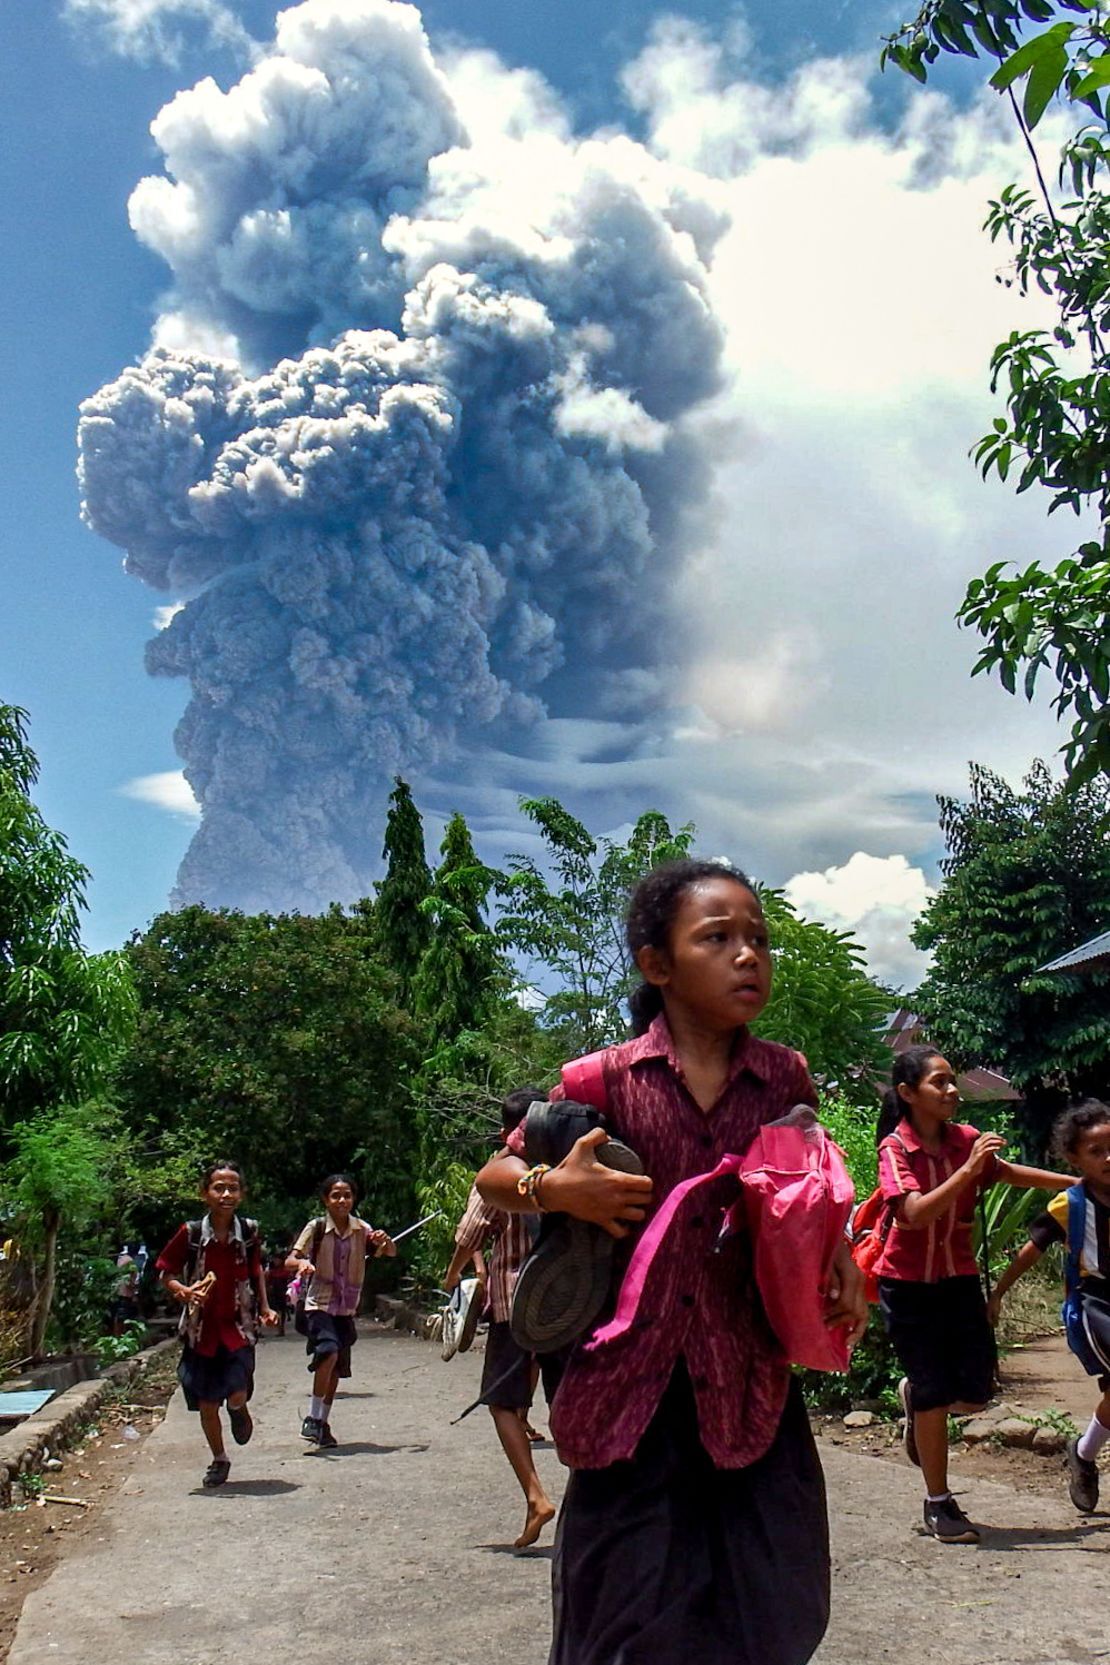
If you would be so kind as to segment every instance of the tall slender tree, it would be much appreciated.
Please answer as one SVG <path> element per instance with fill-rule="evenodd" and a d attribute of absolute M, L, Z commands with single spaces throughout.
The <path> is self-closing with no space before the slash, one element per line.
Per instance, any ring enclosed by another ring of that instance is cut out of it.
<path fill-rule="evenodd" d="M 486 923 L 486 901 L 496 875 L 478 860 L 466 820 L 456 812 L 448 822 L 441 848 L 441 862 L 436 872 L 432 890 L 421 909 L 433 932 L 413 982 L 413 998 L 416 1011 L 428 1020 L 438 1041 L 448 1041 L 465 1031 L 478 1029 L 491 1012 L 505 986 L 508 974 L 497 940 Z"/>
<path fill-rule="evenodd" d="M 432 891 L 432 876 L 426 858 L 423 824 L 407 782 L 396 776 L 386 824 L 383 852 L 387 865 L 385 878 L 377 887 L 376 920 L 380 954 L 398 977 L 403 1004 L 411 1001 L 414 979 L 431 940 L 431 921 L 422 906 Z"/>

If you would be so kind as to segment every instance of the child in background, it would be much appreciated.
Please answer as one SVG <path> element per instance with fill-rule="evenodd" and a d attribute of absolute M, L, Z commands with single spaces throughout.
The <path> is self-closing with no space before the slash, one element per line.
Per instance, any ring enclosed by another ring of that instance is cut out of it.
<path fill-rule="evenodd" d="M 1062 1114 L 1054 1129 L 1054 1148 L 1078 1171 L 1083 1198 L 1083 1231 L 1079 1254 L 1079 1291 L 1084 1335 L 1094 1361 L 1105 1367 L 1098 1377 L 1101 1398 L 1084 1433 L 1067 1442 L 1070 1499 L 1081 1513 L 1095 1511 L 1099 1496 L 1098 1454 L 1110 1438 L 1110 1105 L 1090 1099 Z M 997 1324 L 1006 1291 L 1055 1243 L 1068 1243 L 1069 1193 L 1060 1192 L 1028 1228 L 1029 1238 L 1000 1278 L 987 1309 L 991 1324 Z"/>
<path fill-rule="evenodd" d="M 553 1580 L 554 1633 L 549 1665 L 805 1665 L 821 1640 L 828 1618 L 829 1558 L 824 1483 L 801 1393 L 762 1314 L 744 1233 L 717 1242 L 724 1212 L 736 1197 L 734 1180 L 681 1204 L 651 1266 L 642 1299 L 651 1319 L 620 1339 L 591 1347 L 588 1336 L 572 1351 L 552 1411 L 552 1430 L 561 1458 L 572 1470 L 557 1530 Z M 607 1127 L 588 1131 L 557 1167 L 526 1169 L 520 1128 L 477 1178 L 481 1194 L 499 1210 L 564 1212 L 621 1239 L 682 1181 L 711 1171 L 725 1153 L 742 1153 L 759 1128 L 817 1097 L 801 1055 L 749 1033 L 770 994 L 773 962 L 759 897 L 741 872 L 717 862 L 685 860 L 658 867 L 638 884 L 629 904 L 627 945 L 644 981 L 631 1000 L 635 1038 L 603 1053 Z M 861 1279 L 845 1242 L 834 1260 L 828 1320 L 859 1336 L 868 1320 Z M 601 1164 L 594 1153 L 611 1133 L 638 1153 L 646 1173 L 628 1174 Z"/>
<path fill-rule="evenodd" d="M 184 1304 L 181 1322 L 183 1348 L 178 1374 L 189 1410 L 198 1412 L 212 1458 L 202 1482 L 209 1489 L 225 1484 L 231 1467 L 224 1443 L 220 1407 L 226 1402 L 233 1440 L 244 1446 L 254 1432 L 248 1402 L 253 1393 L 256 1313 L 269 1328 L 278 1320 L 268 1301 L 255 1222 L 238 1220 L 237 1211 L 245 1195 L 242 1171 L 238 1164 L 221 1160 L 206 1167 L 199 1192 L 208 1209 L 202 1220 L 183 1223 L 156 1262 L 166 1292 Z"/>
<path fill-rule="evenodd" d="M 372 1228 L 353 1213 L 357 1189 L 349 1174 L 333 1174 L 323 1181 L 319 1192 L 326 1214 L 305 1226 L 286 1262 L 287 1271 L 308 1281 L 305 1303 L 309 1368 L 313 1373 L 313 1389 L 301 1429 L 302 1438 L 322 1448 L 334 1448 L 338 1443 L 329 1422 L 339 1380 L 351 1376 L 351 1350 L 357 1338 L 356 1321 L 368 1258 L 396 1255 L 396 1248 L 386 1232 Z"/>
<path fill-rule="evenodd" d="M 883 1319 L 905 1375 L 899 1387 L 905 1418 L 904 1446 L 909 1460 L 922 1468 L 926 1494 L 923 1510 L 925 1529 L 944 1544 L 977 1543 L 981 1535 L 953 1498 L 948 1485 L 948 1417 L 981 1410 L 993 1393 L 997 1357 L 972 1246 L 975 1204 L 980 1193 L 998 1181 L 1024 1188 L 1061 1189 L 1070 1183 L 1066 1176 L 1003 1160 L 1003 1137 L 954 1121 L 961 1103 L 954 1071 L 937 1049 L 919 1044 L 896 1056 L 877 1129 L 880 1186 L 889 1208 L 883 1252 L 876 1266 Z"/>

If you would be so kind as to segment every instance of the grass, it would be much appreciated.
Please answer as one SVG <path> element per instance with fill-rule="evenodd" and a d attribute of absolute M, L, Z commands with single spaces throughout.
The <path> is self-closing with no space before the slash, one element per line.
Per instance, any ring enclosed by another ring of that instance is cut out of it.
<path fill-rule="evenodd" d="M 997 1335 L 1000 1348 L 1004 1351 L 1037 1338 L 1061 1332 L 1060 1308 L 1063 1295 L 1063 1274 L 1058 1250 L 1054 1249 L 1012 1287 L 1004 1300 Z"/>

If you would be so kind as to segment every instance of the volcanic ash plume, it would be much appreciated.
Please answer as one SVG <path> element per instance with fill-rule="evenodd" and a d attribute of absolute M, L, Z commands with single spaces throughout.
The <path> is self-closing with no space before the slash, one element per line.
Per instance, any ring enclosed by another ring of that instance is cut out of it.
<path fill-rule="evenodd" d="M 376 855 L 389 775 L 425 767 L 494 724 L 525 724 L 544 712 L 616 711 L 660 664 L 661 608 L 704 477 L 682 418 L 717 388 L 721 336 L 706 302 L 706 261 L 723 226 L 711 182 L 662 162 L 622 135 L 574 139 L 543 83 L 476 53 L 436 66 L 415 9 L 383 0 L 309 0 L 278 17 L 275 46 L 226 94 L 208 79 L 174 99 L 153 124 L 167 176 L 143 180 L 131 199 L 133 228 L 172 268 L 173 282 L 150 354 L 83 405 L 78 439 L 86 521 L 126 552 L 126 569 L 183 606 L 147 648 L 152 674 L 188 677 L 192 696 L 175 738 L 204 817 L 179 873 L 178 898 L 256 907 L 316 907 L 364 892 Z"/>

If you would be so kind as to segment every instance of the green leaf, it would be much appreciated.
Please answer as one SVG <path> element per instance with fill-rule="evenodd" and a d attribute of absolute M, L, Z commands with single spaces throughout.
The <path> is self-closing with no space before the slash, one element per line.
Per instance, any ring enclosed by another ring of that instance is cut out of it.
<path fill-rule="evenodd" d="M 1062 46 L 1041 58 L 1029 74 L 1023 105 L 1023 114 L 1029 128 L 1035 128 L 1049 103 L 1058 92 L 1067 70 L 1068 60 L 1066 51 Z"/>
<path fill-rule="evenodd" d="M 1062 80 L 1067 67 L 1065 45 L 1077 26 L 1073 23 L 1061 23 L 1028 41 L 1004 61 L 990 79 L 990 85 L 1003 92 L 1017 80 L 1028 74 L 1047 58 L 1055 62 L 1063 53 L 1063 59 L 1058 79 Z"/>
<path fill-rule="evenodd" d="M 1110 54 L 1105 54 L 1094 63 L 1072 90 L 1071 96 L 1079 102 L 1110 84 Z"/>

